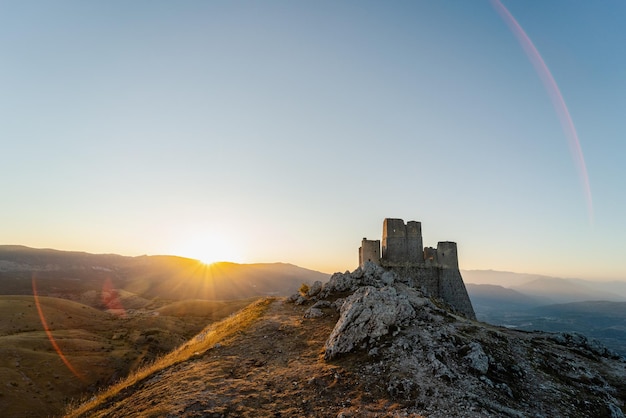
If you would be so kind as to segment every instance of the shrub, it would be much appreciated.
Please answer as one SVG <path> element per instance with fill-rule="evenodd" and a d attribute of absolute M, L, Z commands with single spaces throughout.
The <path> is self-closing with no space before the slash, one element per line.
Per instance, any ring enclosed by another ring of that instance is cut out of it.
<path fill-rule="evenodd" d="M 309 285 L 303 282 L 299 289 L 299 293 L 303 296 L 306 296 L 308 292 L 310 289 Z"/>

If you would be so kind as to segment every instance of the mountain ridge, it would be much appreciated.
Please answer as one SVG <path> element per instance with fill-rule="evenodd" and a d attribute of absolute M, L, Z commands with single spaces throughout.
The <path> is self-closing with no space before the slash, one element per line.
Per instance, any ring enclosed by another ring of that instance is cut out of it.
<path fill-rule="evenodd" d="M 618 298 L 626 300 L 626 280 L 589 280 L 577 278 L 566 278 L 536 274 L 528 273 L 522 273 L 494 270 L 461 270 L 465 283 L 496 285 L 517 290 L 534 282 L 538 284 L 544 283 L 549 284 L 558 281 L 563 284 L 575 286 L 583 286 L 591 289 L 592 292 L 602 293 L 613 298 Z"/>
<path fill-rule="evenodd" d="M 124 256 L 113 254 L 95 254 L 47 249 L 37 249 L 21 246 L 0 246 L 0 294 L 32 294 L 32 278 L 36 279 L 42 294 L 77 300 L 87 291 L 101 292 L 104 286 L 126 291 L 147 299 L 209 299 L 213 300 L 234 299 L 243 299 L 256 296 L 287 295 L 293 293 L 304 283 L 327 279 L 330 275 L 286 263 L 260 263 L 246 264 L 223 262 L 207 265 L 197 260 L 178 256 L 160 255 Z"/>

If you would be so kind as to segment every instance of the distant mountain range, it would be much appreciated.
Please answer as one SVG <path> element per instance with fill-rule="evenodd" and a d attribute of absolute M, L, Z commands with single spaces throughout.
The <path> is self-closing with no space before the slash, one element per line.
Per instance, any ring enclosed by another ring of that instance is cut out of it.
<path fill-rule="evenodd" d="M 478 320 L 517 329 L 557 332 L 577 332 L 597 339 L 626 358 L 626 282 L 600 282 L 578 279 L 565 279 L 543 276 L 493 271 L 462 271 Z"/>
<path fill-rule="evenodd" d="M 491 270 L 462 270 L 462 275 L 466 284 L 483 285 L 492 285 L 514 290 L 531 297 L 537 298 L 541 304 L 574 302 L 592 300 L 626 301 L 626 281 L 615 281 L 607 282 L 577 279 L 569 279 L 530 274 L 497 271 Z M 473 288 L 477 291 L 481 288 Z"/>
<path fill-rule="evenodd" d="M 193 299 L 223 300 L 228 299 L 242 299 L 256 296 L 289 295 L 297 292 L 302 283 L 312 283 L 317 280 L 326 282 L 330 275 L 284 263 L 239 264 L 233 263 L 218 263 L 206 265 L 196 260 L 173 256 L 147 256 L 129 257 L 111 254 L 94 254 L 46 249 L 37 249 L 21 246 L 0 246 L 0 294 L 31 294 L 33 290 L 33 278 L 40 294 L 75 300 L 84 299 L 87 292 L 110 293 L 114 291 L 130 300 L 131 297 L 149 299 L 157 298 L 174 300 Z"/>

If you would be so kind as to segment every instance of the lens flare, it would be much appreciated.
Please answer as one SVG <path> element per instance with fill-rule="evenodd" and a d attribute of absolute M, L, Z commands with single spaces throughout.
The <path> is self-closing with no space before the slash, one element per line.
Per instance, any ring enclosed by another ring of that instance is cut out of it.
<path fill-rule="evenodd" d="M 79 379 L 84 382 L 86 382 L 85 378 L 82 374 L 77 371 L 66 357 L 53 336 L 51 331 L 48 325 L 42 308 L 40 302 L 37 290 L 35 277 L 33 275 L 32 280 L 32 287 L 35 304 L 37 309 L 40 320 L 44 330 L 51 344 L 59 357 L 68 369 Z"/>
<path fill-rule="evenodd" d="M 104 283 L 101 294 L 103 304 L 107 307 L 112 314 L 125 318 L 127 317 L 126 312 L 120 300 L 120 295 L 118 290 L 114 287 L 112 282 L 110 278 L 107 278 Z"/>
<path fill-rule="evenodd" d="M 538 51 L 529 37 L 520 25 L 504 5 L 498 0 L 491 0 L 492 5 L 508 26 L 518 41 L 534 67 L 546 90 L 554 107 L 568 142 L 572 157 L 576 166 L 585 197 L 590 224 L 593 224 L 593 211 L 592 196 L 588 174 L 582 150 L 575 127 L 566 104 L 558 86 L 549 69 Z"/>

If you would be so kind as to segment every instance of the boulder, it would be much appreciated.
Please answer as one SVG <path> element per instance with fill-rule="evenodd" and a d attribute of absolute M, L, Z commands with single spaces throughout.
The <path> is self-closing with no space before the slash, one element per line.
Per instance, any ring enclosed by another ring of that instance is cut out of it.
<path fill-rule="evenodd" d="M 473 370 L 483 375 L 487 373 L 489 368 L 489 358 L 485 353 L 481 345 L 477 342 L 471 342 L 469 345 L 470 350 L 465 357 L 465 359 Z"/>
<path fill-rule="evenodd" d="M 311 286 L 308 291 L 306 295 L 306 296 L 310 298 L 318 295 L 322 289 L 322 282 L 320 281 L 315 281 Z"/>
<path fill-rule="evenodd" d="M 394 287 L 388 286 L 380 289 L 370 286 L 366 286 L 358 289 L 344 301 L 340 311 L 340 317 L 325 345 L 325 356 L 327 360 L 334 358 L 338 355 L 349 352 L 357 348 L 365 348 L 370 339 L 374 340 L 389 333 L 391 328 L 405 325 L 410 319 L 415 317 L 415 311 L 404 294 L 399 294 Z"/>
<path fill-rule="evenodd" d="M 324 315 L 323 312 L 318 308 L 312 307 L 308 309 L 307 309 L 304 314 L 304 318 L 318 318 L 323 316 Z"/>

